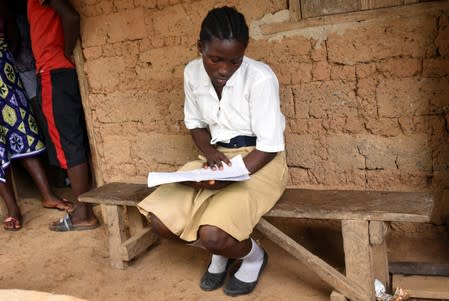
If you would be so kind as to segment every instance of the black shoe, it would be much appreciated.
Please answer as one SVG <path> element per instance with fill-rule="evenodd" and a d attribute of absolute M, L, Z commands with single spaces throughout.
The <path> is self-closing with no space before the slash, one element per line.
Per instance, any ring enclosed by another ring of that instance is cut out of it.
<path fill-rule="evenodd" d="M 211 273 L 206 270 L 206 271 L 203 275 L 200 282 L 200 288 L 205 291 L 210 291 L 215 290 L 219 288 L 223 285 L 229 268 L 232 264 L 234 261 L 234 259 L 228 259 L 228 261 L 226 265 L 225 271 L 221 273 Z"/>
<path fill-rule="evenodd" d="M 235 296 L 248 294 L 252 292 L 255 288 L 258 282 L 259 278 L 267 263 L 268 259 L 268 254 L 267 254 L 264 249 L 264 255 L 263 262 L 258 274 L 256 281 L 249 283 L 241 281 L 234 276 L 236 275 L 233 275 L 227 284 L 224 289 L 224 293 L 229 296 Z"/>

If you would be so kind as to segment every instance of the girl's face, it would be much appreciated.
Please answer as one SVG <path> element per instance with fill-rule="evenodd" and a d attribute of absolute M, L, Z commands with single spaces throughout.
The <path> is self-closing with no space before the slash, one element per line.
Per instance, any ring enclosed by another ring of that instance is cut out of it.
<path fill-rule="evenodd" d="M 228 80 L 241 65 L 242 63 L 246 47 L 243 43 L 234 39 L 226 39 L 222 40 L 218 39 L 213 39 L 210 41 L 204 42 L 198 41 L 198 47 L 199 51 L 202 55 L 203 64 L 208 75 L 209 76 L 214 87 L 220 91 L 222 90 Z"/>

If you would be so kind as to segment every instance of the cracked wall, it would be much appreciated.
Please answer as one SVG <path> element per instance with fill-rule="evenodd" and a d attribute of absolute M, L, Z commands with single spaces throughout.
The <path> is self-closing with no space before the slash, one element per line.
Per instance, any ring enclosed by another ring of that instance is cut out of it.
<path fill-rule="evenodd" d="M 286 138 L 288 163 L 290 167 L 290 185 L 309 188 L 395 190 L 427 190 L 447 187 L 449 157 L 448 134 L 449 102 L 449 8 L 447 2 L 432 6 L 433 10 L 416 8 L 406 16 L 387 12 L 370 19 L 304 28 L 265 35 L 263 25 L 286 21 L 286 1 L 274 0 L 231 1 L 177 0 L 154 1 L 133 0 L 79 0 L 74 2 L 82 16 L 82 46 L 89 92 L 89 107 L 86 113 L 91 120 L 104 182 L 121 181 L 144 183 L 149 170 L 174 170 L 187 160 L 195 157 L 196 151 L 183 124 L 183 110 L 182 72 L 186 63 L 197 56 L 196 43 L 200 23 L 206 12 L 214 5 L 234 5 L 244 13 L 251 28 L 251 39 L 247 55 L 270 64 L 280 80 L 282 109 L 287 118 Z"/>

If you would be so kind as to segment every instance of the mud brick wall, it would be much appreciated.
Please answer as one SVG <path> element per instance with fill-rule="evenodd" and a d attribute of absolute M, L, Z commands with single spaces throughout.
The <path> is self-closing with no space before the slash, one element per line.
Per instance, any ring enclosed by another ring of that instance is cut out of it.
<path fill-rule="evenodd" d="M 104 182 L 121 181 L 144 183 L 149 170 L 174 170 L 187 160 L 196 157 L 196 150 L 183 123 L 183 69 L 186 63 L 198 56 L 196 45 L 200 22 L 211 7 L 227 4 L 235 6 L 244 13 L 251 28 L 251 39 L 247 55 L 270 64 L 280 80 L 282 109 L 287 118 L 286 136 L 288 163 L 290 167 L 290 186 L 313 188 L 396 190 L 437 190 L 448 186 L 449 145 L 448 141 L 449 99 L 449 7 L 447 2 L 424 4 L 392 10 L 383 10 L 369 18 L 267 33 L 267 28 L 288 19 L 287 0 L 273 0 L 195 1 L 191 0 L 76 0 L 74 4 L 82 16 L 82 49 L 89 93 L 86 113 L 95 136 L 98 163 Z"/>

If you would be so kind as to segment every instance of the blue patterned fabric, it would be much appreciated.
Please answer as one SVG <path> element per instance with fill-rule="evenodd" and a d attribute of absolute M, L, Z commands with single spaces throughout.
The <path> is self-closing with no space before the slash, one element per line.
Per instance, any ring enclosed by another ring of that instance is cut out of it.
<path fill-rule="evenodd" d="M 44 144 L 39 132 L 34 116 L 33 116 L 21 82 L 14 66 L 14 60 L 4 40 L 0 37 L 0 110 L 1 114 L 0 119 L 0 181 L 5 182 L 5 170 L 9 165 L 11 159 L 32 156 L 37 154 L 45 150 Z"/>

